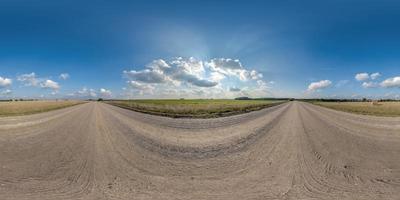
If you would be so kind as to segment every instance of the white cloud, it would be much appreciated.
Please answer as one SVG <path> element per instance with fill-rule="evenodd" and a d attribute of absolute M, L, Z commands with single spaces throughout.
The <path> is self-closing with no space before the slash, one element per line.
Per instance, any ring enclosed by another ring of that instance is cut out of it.
<path fill-rule="evenodd" d="M 59 75 L 59 79 L 66 80 L 71 76 L 67 73 L 63 73 Z"/>
<path fill-rule="evenodd" d="M 309 92 L 313 92 L 317 90 L 322 89 L 329 87 L 332 83 L 330 80 L 323 80 L 316 82 L 311 82 L 313 83 L 309 84 L 307 91 Z"/>
<path fill-rule="evenodd" d="M 26 86 L 40 87 L 41 88 L 47 89 L 58 90 L 60 87 L 60 85 L 56 82 L 50 79 L 42 78 L 38 78 L 34 72 L 28 74 L 24 74 L 17 76 L 17 80 L 21 82 Z M 60 76 L 61 78 L 61 75 Z"/>
<path fill-rule="evenodd" d="M 38 86 L 38 85 L 40 82 L 41 81 L 37 78 L 35 73 L 33 72 L 29 74 L 23 74 L 17 77 L 17 80 L 24 83 L 25 86 Z"/>
<path fill-rule="evenodd" d="M 112 97 L 112 92 L 109 90 L 102 88 L 100 90 L 100 96 L 108 98 Z"/>
<path fill-rule="evenodd" d="M 6 78 L 0 77 L 0 88 L 10 86 L 12 84 L 12 80 L 10 78 Z"/>
<path fill-rule="evenodd" d="M 130 90 L 132 93 L 132 90 L 137 91 L 138 91 L 140 95 L 147 94 L 153 94 L 155 87 L 155 86 L 148 84 L 142 83 L 135 81 L 128 81 L 128 85 L 131 90 Z"/>
<path fill-rule="evenodd" d="M 122 72 L 130 79 L 138 82 L 147 83 L 159 83 L 174 82 L 178 84 L 183 83 L 187 84 L 191 84 L 200 87 L 214 87 L 218 83 L 211 80 L 202 79 L 201 75 L 204 71 L 203 65 L 202 61 L 198 61 L 191 57 L 187 59 L 179 58 L 172 60 L 168 65 L 166 61 L 160 59 L 154 61 L 148 65 L 147 64 L 147 69 L 137 71 L 134 70 Z"/>
<path fill-rule="evenodd" d="M 2 95 L 6 96 L 12 94 L 12 90 L 8 89 L 5 90 L 1 92 L 0 93 Z"/>
<path fill-rule="evenodd" d="M 166 78 L 162 72 L 158 71 L 154 71 L 149 69 L 144 69 L 146 70 L 137 71 L 133 70 L 129 71 L 124 71 L 123 73 L 128 77 L 133 80 L 135 80 L 146 83 L 162 83 L 166 81 Z"/>
<path fill-rule="evenodd" d="M 374 80 L 380 77 L 382 75 L 378 72 L 374 73 L 373 72 L 370 76 L 371 79 Z"/>
<path fill-rule="evenodd" d="M 375 88 L 379 86 L 378 83 L 374 82 L 363 82 L 362 87 L 367 88 Z"/>
<path fill-rule="evenodd" d="M 40 87 L 43 88 L 47 89 L 58 90 L 60 87 L 58 83 L 49 79 L 46 80 L 41 83 L 40 82 Z"/>
<path fill-rule="evenodd" d="M 381 86 L 387 88 L 397 87 L 400 88 L 400 76 L 396 76 L 398 77 L 393 77 L 385 80 L 380 83 Z"/>
<path fill-rule="evenodd" d="M 219 82 L 223 80 L 224 78 L 225 80 L 225 75 L 222 74 L 218 72 L 210 72 L 210 80 L 214 81 L 215 82 Z"/>
<path fill-rule="evenodd" d="M 141 70 L 133 70 L 123 71 L 123 75 L 127 80 L 128 87 L 124 91 L 129 98 L 138 96 L 151 98 L 160 96 L 166 98 L 187 97 L 212 98 L 218 98 L 233 97 L 237 92 L 231 90 L 238 90 L 223 85 L 239 85 L 244 89 L 253 90 L 252 96 L 263 96 L 267 95 L 266 90 L 270 90 L 266 83 L 262 79 L 264 75 L 256 71 L 247 69 L 237 60 L 226 58 L 217 58 L 206 61 L 201 60 L 191 57 L 187 58 L 177 57 L 168 61 L 161 59 L 155 60 L 147 65 Z M 260 81 L 263 83 L 260 86 Z"/>
<path fill-rule="evenodd" d="M 255 80 L 263 78 L 263 75 L 254 70 L 246 70 L 242 65 L 240 61 L 236 59 L 236 60 L 228 58 L 215 58 L 210 60 L 210 61 L 205 63 L 205 66 L 209 67 L 212 71 L 217 72 L 226 76 L 234 76 L 238 78 L 243 81 L 250 80 L 248 79 Z"/>
<path fill-rule="evenodd" d="M 68 95 L 71 96 L 82 98 L 93 98 L 97 97 L 97 94 L 95 90 L 93 89 L 89 89 L 85 87 L 82 88 L 82 89 Z"/>
<path fill-rule="evenodd" d="M 359 73 L 355 75 L 355 79 L 358 81 L 365 81 L 369 79 L 370 77 L 368 73 Z"/>

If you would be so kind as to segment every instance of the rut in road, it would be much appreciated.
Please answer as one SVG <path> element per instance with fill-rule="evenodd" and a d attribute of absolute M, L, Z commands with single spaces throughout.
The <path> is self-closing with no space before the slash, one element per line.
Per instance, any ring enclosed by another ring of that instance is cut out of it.
<path fill-rule="evenodd" d="M 400 118 L 367 117 L 335 111 L 301 102 L 291 102 L 262 110 L 235 116 L 212 119 L 174 119 L 138 113 L 101 103 L 93 102 L 51 112 L 21 117 L 0 118 L 0 199 L 400 199 Z"/>

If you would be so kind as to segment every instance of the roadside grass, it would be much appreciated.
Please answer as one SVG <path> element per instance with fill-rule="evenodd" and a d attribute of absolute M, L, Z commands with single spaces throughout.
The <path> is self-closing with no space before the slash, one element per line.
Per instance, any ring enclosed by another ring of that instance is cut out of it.
<path fill-rule="evenodd" d="M 240 100 L 218 99 L 190 99 L 186 100 L 176 99 L 156 100 L 152 100 L 119 100 L 107 101 L 106 103 L 139 112 L 176 118 L 211 118 L 227 116 L 258 110 L 280 104 L 287 101 L 263 100 Z"/>
<path fill-rule="evenodd" d="M 400 102 L 379 102 L 375 103 L 369 102 L 328 102 L 314 101 L 310 103 L 337 110 L 354 113 L 358 114 L 369 115 L 379 116 L 398 117 L 400 116 Z"/>
<path fill-rule="evenodd" d="M 45 112 L 57 109 L 59 109 L 75 105 L 83 103 L 83 101 L 9 101 L 5 102 L 0 102 L 0 117 L 11 116 L 25 115 L 38 113 Z"/>

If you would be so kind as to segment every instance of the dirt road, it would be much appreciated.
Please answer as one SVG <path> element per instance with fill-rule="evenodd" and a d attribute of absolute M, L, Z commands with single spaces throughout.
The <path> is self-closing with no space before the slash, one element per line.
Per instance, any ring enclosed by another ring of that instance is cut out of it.
<path fill-rule="evenodd" d="M 241 115 L 214 119 L 172 119 L 138 113 L 101 103 L 89 103 L 51 112 L 22 117 L 0 118 L 0 199 L 196 199 L 400 199 L 400 118 L 385 118 L 361 116 L 340 112 L 300 102 L 290 102 L 278 106 Z"/>

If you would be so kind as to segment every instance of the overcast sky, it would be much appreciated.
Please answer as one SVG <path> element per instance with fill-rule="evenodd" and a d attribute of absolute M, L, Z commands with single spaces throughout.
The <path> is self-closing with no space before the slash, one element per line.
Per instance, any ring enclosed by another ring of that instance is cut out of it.
<path fill-rule="evenodd" d="M 0 8 L 0 98 L 24 97 L 36 98 L 231 98 L 239 96 L 270 97 L 400 98 L 400 2 L 394 1 L 251 1 L 46 1 L 1 0 Z"/>

